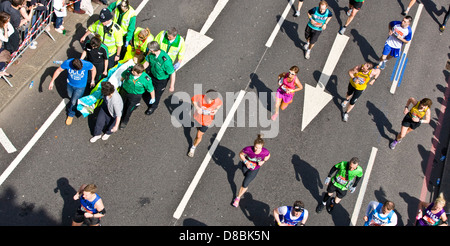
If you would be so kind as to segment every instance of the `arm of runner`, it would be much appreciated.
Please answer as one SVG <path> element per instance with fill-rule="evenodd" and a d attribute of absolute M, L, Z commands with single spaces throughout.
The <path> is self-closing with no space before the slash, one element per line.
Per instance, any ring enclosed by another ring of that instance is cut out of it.
<path fill-rule="evenodd" d="M 372 76 L 370 81 L 369 84 L 372 85 L 374 84 L 375 80 L 377 80 L 378 76 L 379 78 L 380 72 L 382 70 L 374 68 L 372 72 L 372 75 L 374 76 Z"/>
<path fill-rule="evenodd" d="M 292 93 L 292 92 L 296 92 L 302 90 L 303 88 L 303 86 L 297 76 L 296 79 L 295 83 L 297 86 L 297 88 L 293 90 L 289 91 Z"/>
<path fill-rule="evenodd" d="M 261 166 L 270 158 L 270 153 L 269 155 L 265 157 L 263 161 L 258 162 L 258 165 Z"/>
<path fill-rule="evenodd" d="M 95 214 L 94 213 L 92 217 L 96 218 L 100 218 L 105 216 L 105 210 L 104 203 L 103 205 L 102 199 L 100 199 L 95 203 L 94 207 L 98 212 L 99 210 L 99 212 Z"/>
<path fill-rule="evenodd" d="M 360 65 L 356 66 L 348 71 L 349 76 L 353 79 L 354 78 L 356 77 L 354 75 L 360 70 L 360 66 L 358 66 Z"/>
<path fill-rule="evenodd" d="M 79 190 L 77 192 L 74 196 L 73 198 L 74 200 L 78 200 L 81 192 L 83 192 L 83 191 L 86 186 L 86 184 L 82 184 L 84 185 L 80 186 Z"/>
<path fill-rule="evenodd" d="M 278 208 L 275 208 L 273 211 L 273 213 L 275 220 L 280 227 L 282 224 L 282 223 L 279 218 L 279 215 Z"/>
<path fill-rule="evenodd" d="M 430 110 L 427 110 L 424 118 L 426 119 L 422 119 L 421 118 L 420 123 L 430 123 L 431 119 L 431 114 Z"/>
<path fill-rule="evenodd" d="M 322 30 L 325 30 L 329 21 L 333 18 L 332 17 L 328 17 L 326 21 L 322 26 Z"/>
<path fill-rule="evenodd" d="M 407 100 L 407 101 L 404 111 L 405 116 L 409 111 L 409 106 L 411 102 L 413 105 L 417 104 L 417 100 L 415 98 L 411 97 Z"/>

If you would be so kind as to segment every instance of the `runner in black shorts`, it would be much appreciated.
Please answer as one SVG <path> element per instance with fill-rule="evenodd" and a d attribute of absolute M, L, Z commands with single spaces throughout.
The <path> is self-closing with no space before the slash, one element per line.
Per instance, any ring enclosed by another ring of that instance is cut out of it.
<path fill-rule="evenodd" d="M 320 1 L 318 6 L 313 8 L 308 11 L 308 16 L 309 20 L 305 29 L 306 44 L 304 44 L 305 56 L 306 59 L 309 59 L 311 50 L 315 44 L 321 32 L 326 29 L 328 23 L 332 17 L 332 12 L 328 8 L 328 3 L 324 0 Z"/>
<path fill-rule="evenodd" d="M 402 121 L 402 125 L 400 133 L 396 137 L 390 144 L 389 147 L 393 150 L 397 144 L 400 143 L 403 138 L 409 133 L 418 127 L 423 123 L 429 123 L 431 119 L 431 113 L 430 106 L 432 105 L 432 101 L 428 98 L 424 98 L 420 101 L 416 100 L 416 99 L 412 97 L 408 99 L 408 100 L 404 109 L 405 116 Z M 410 109 L 408 108 L 411 103 L 414 106 Z"/>
<path fill-rule="evenodd" d="M 348 107 L 343 113 L 343 120 L 345 123 L 348 119 L 350 111 L 352 110 L 357 100 L 361 95 L 367 87 L 368 84 L 373 85 L 374 81 L 377 79 L 380 74 L 380 70 L 373 68 L 373 63 L 367 62 L 364 64 L 356 66 L 348 71 L 350 78 L 348 89 L 345 100 L 341 104 L 342 108 Z M 348 106 L 347 105 L 348 102 L 350 102 Z"/>
<path fill-rule="evenodd" d="M 365 0 L 349 0 L 349 8 L 347 12 L 346 13 L 348 17 L 346 22 L 344 26 L 339 30 L 339 34 L 343 35 L 346 30 L 347 27 L 352 21 L 356 15 L 356 14 L 361 8 Z"/>

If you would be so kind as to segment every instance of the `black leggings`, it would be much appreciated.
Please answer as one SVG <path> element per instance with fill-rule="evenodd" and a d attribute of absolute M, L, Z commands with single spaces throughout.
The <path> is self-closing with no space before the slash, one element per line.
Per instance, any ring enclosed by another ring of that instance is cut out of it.
<path fill-rule="evenodd" d="M 260 168 L 253 170 L 248 169 L 246 165 L 242 162 L 241 161 L 242 166 L 242 170 L 244 177 L 243 184 L 242 182 L 242 187 L 247 188 L 250 183 L 256 176 Z"/>

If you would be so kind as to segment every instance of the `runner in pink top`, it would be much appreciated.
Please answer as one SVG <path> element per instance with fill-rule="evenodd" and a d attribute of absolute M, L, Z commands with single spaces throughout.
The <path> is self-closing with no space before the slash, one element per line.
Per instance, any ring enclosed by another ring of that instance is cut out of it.
<path fill-rule="evenodd" d="M 288 105 L 292 102 L 295 92 L 304 89 L 300 81 L 297 76 L 299 69 L 297 66 L 292 66 L 289 71 L 289 73 L 282 73 L 278 76 L 279 86 L 277 90 L 276 97 L 275 114 L 272 115 L 271 119 L 275 121 L 279 113 L 280 106 L 282 110 L 285 110 Z"/>

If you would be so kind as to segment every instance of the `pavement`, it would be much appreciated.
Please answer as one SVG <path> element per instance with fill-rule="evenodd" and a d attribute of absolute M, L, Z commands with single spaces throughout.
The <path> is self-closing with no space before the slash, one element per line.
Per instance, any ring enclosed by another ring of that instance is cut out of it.
<path fill-rule="evenodd" d="M 62 60 L 54 57 L 57 51 L 65 49 L 68 50 L 75 45 L 73 43 L 79 43 L 80 34 L 83 35 L 87 27 L 87 23 L 92 23 L 98 18 L 98 14 L 103 6 L 92 2 L 94 13 L 91 17 L 87 14 L 76 14 L 72 12 L 68 12 L 68 14 L 64 19 L 64 26 L 66 30 L 66 36 L 55 31 L 53 25 L 50 24 L 51 28 L 50 33 L 55 40 L 54 42 L 46 32 L 42 33 L 36 40 L 38 43 L 37 48 L 33 50 L 28 48 L 19 59 L 17 64 L 12 64 L 6 71 L 14 76 L 8 80 L 13 86 L 12 88 L 5 80 L 0 81 L 0 112 L 10 103 L 21 90 L 30 85 L 31 79 L 43 73 L 43 71 L 49 66 L 53 66 L 53 60 Z M 34 81 L 34 86 L 38 86 L 39 81 Z"/>
<path fill-rule="evenodd" d="M 37 50 L 27 49 L 19 60 L 19 64 L 11 65 L 7 72 L 15 76 L 9 80 L 14 87 L 10 87 L 6 81 L 0 81 L 0 113 L 4 110 L 20 91 L 27 89 L 32 79 L 38 77 L 50 66 L 55 66 L 52 61 L 56 60 L 55 55 L 58 51 L 67 50 L 68 57 L 70 54 L 70 49 L 74 49 L 74 44 L 79 45 L 79 39 L 84 33 L 88 25 L 96 20 L 99 12 L 103 6 L 92 2 L 94 10 L 94 14 L 90 16 L 86 14 L 82 15 L 68 12 L 68 16 L 64 18 L 64 26 L 67 31 L 66 35 L 59 34 L 51 26 L 50 34 L 54 37 L 55 42 L 45 33 L 38 37 L 38 41 Z M 443 163 L 442 175 L 434 197 L 442 191 L 446 199 L 450 201 L 450 168 L 447 164 L 450 158 L 450 148 L 447 147 L 450 141 L 446 143 L 442 143 L 442 153 L 435 153 L 434 163 Z M 48 84 L 49 80 L 44 81 L 34 81 L 34 86 L 40 86 L 45 89 Z M 450 205 L 447 203 L 446 212 L 450 212 Z M 447 158 L 442 161 L 440 159 L 444 154 Z M 430 180 L 429 182 L 436 185 L 436 180 Z M 444 106 L 450 105 L 448 101 Z"/>

